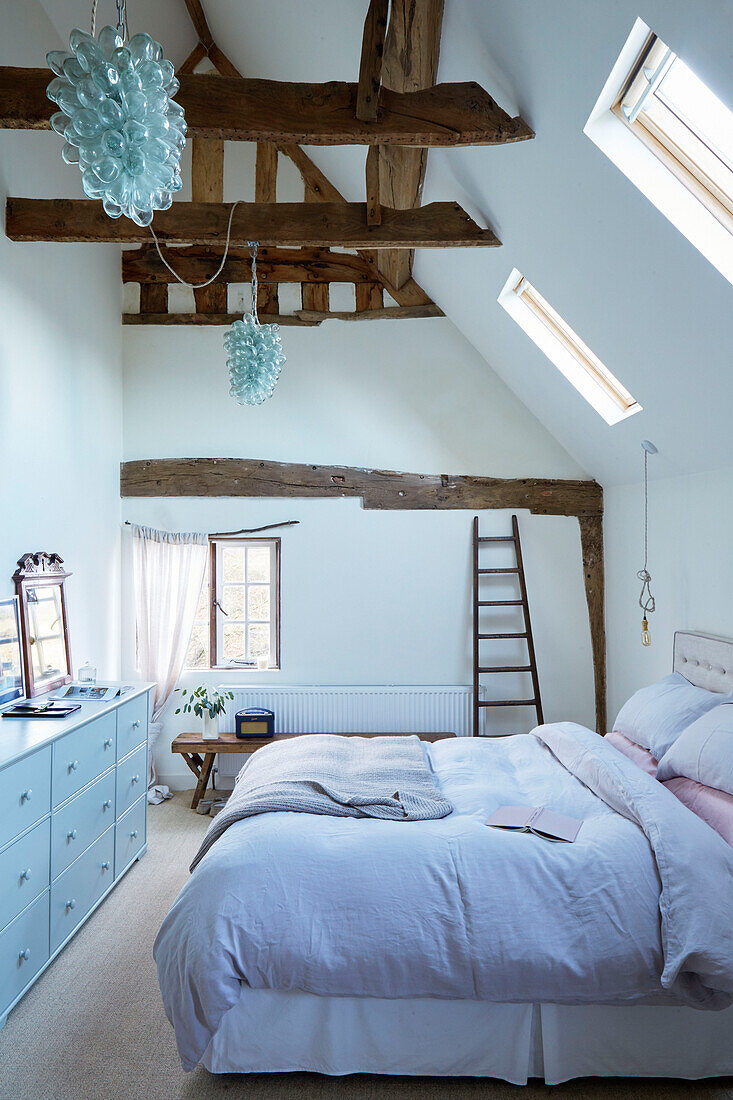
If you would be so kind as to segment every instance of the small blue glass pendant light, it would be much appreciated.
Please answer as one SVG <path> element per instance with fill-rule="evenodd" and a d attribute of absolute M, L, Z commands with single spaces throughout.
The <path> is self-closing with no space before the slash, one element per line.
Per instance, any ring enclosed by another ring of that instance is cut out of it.
<path fill-rule="evenodd" d="M 230 394 L 240 405 L 259 405 L 272 396 L 286 358 L 284 354 L 277 324 L 261 324 L 257 314 L 257 279 L 256 262 L 258 246 L 257 242 L 247 242 L 252 252 L 252 279 L 252 314 L 244 314 L 243 319 L 233 322 L 224 337 L 224 346 L 228 355 L 227 364 L 230 376 Z"/>
<path fill-rule="evenodd" d="M 94 38 L 97 0 L 93 1 L 91 35 L 75 28 L 70 34 L 70 52 L 51 51 L 46 60 L 56 76 L 47 87 L 47 96 L 61 108 L 51 118 L 51 127 L 66 139 L 61 155 L 67 164 L 79 163 L 84 191 L 91 198 L 101 198 L 106 214 L 115 219 L 123 214 L 141 226 L 151 225 L 154 211 L 170 208 L 173 194 L 181 189 L 180 159 L 185 143 L 186 125 L 183 109 L 172 99 L 180 87 L 171 62 L 163 58 L 163 48 L 146 33 L 137 33 L 125 44 L 127 33 L 125 0 L 116 0 L 118 19 L 116 28 L 105 26 Z"/>

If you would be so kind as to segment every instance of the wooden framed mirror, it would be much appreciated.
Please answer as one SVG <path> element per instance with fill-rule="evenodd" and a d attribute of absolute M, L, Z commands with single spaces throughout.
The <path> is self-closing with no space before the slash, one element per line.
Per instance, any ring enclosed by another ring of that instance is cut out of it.
<path fill-rule="evenodd" d="M 55 553 L 38 552 L 24 555 L 18 562 L 18 568 L 13 576 L 20 607 L 21 637 L 27 692 L 30 697 L 52 690 L 72 680 L 72 667 L 66 605 L 65 581 L 70 574 L 64 570 L 62 559 Z"/>

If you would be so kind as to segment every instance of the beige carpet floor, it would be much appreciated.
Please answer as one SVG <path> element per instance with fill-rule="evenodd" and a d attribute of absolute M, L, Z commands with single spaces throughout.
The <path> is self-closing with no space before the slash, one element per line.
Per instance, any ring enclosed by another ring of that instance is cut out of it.
<path fill-rule="evenodd" d="M 150 809 L 149 848 L 143 860 L 135 866 L 10 1015 L 0 1038 L 0 1100 L 237 1100 L 375 1100 L 398 1097 L 408 1100 L 473 1100 L 480 1097 L 495 1100 L 537 1100 L 550 1092 L 559 1100 L 681 1100 L 690 1096 L 707 1100 L 733 1100 L 732 1080 L 689 1083 L 672 1081 L 586 1080 L 552 1088 L 533 1083 L 524 1089 L 494 1081 L 477 1079 L 354 1077 L 332 1079 L 308 1074 L 292 1074 L 213 1077 L 201 1068 L 187 1076 L 181 1071 L 171 1030 L 162 1009 L 151 951 L 156 930 L 187 875 L 187 865 L 210 819 L 190 812 L 186 795 L 177 795 L 172 801 Z"/>

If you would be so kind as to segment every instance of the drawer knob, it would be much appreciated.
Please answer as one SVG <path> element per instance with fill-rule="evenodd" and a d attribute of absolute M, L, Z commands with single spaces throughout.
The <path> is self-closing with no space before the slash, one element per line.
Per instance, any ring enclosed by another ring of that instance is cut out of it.
<path fill-rule="evenodd" d="M 139 728 L 141 724 L 140 720 L 134 720 L 132 724 L 132 728 L 135 729 Z"/>
<path fill-rule="evenodd" d="M 110 799 L 106 799 L 103 803 L 102 808 L 103 810 L 110 809 L 112 805 L 112 800 Z"/>
<path fill-rule="evenodd" d="M 105 870 L 109 870 L 110 868 L 110 861 L 104 861 L 101 865 L 102 869 Z"/>
<path fill-rule="evenodd" d="M 135 784 L 139 782 L 140 777 L 139 774 L 131 777 L 131 784 Z"/>
<path fill-rule="evenodd" d="M 66 900 L 66 910 L 73 910 L 76 904 L 76 900 L 73 898 Z"/>
<path fill-rule="evenodd" d="M 112 738 L 106 738 L 104 742 L 104 748 L 108 748 L 112 746 Z"/>
<path fill-rule="evenodd" d="M 28 788 L 21 795 L 21 803 L 25 801 L 30 801 L 32 797 L 32 789 Z"/>
<path fill-rule="evenodd" d="M 25 948 L 24 950 L 20 951 L 18 956 L 20 961 L 27 961 L 30 957 L 30 948 Z"/>
<path fill-rule="evenodd" d="M 77 830 L 74 828 L 67 832 L 67 838 L 68 840 L 72 840 L 76 839 L 77 834 Z"/>
<path fill-rule="evenodd" d="M 138 830 L 132 830 L 129 835 L 131 839 L 137 838 L 138 834 Z"/>
<path fill-rule="evenodd" d="M 31 868 L 26 868 L 21 872 L 20 877 L 21 880 L 29 880 L 31 876 Z"/>
<path fill-rule="evenodd" d="M 68 768 L 69 771 L 73 771 L 77 770 L 79 762 L 78 759 L 70 762 L 69 761 Z"/>

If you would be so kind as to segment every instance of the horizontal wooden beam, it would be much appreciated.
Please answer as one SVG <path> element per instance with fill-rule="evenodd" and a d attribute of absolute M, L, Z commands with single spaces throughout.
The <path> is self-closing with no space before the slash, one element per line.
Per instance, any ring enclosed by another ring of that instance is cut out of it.
<path fill-rule="evenodd" d="M 176 327 L 186 326 L 203 327 L 209 326 L 220 327 L 228 327 L 235 321 L 242 320 L 242 311 L 235 313 L 194 312 L 186 313 L 156 312 L 142 311 L 138 313 L 122 313 L 122 325 L 146 325 Z M 316 327 L 321 321 L 300 317 L 297 313 L 261 316 L 262 323 L 275 323 L 285 327 Z M 146 284 L 141 287 L 141 291 L 155 287 L 157 284 Z"/>
<path fill-rule="evenodd" d="M 594 481 L 524 478 L 520 479 L 422 474 L 344 467 L 283 463 L 264 460 L 228 458 L 174 458 L 129 461 L 121 464 L 121 497 L 287 497 L 294 498 L 361 497 L 366 509 L 496 509 L 523 508 L 538 514 L 584 516 L 601 514 L 603 510 L 602 488 Z"/>
<path fill-rule="evenodd" d="M 234 212 L 231 228 L 231 244 L 240 247 L 255 239 L 263 246 L 302 247 L 445 247 L 496 246 L 501 244 L 490 229 L 481 229 L 457 203 L 439 202 L 413 210 L 383 210 L 380 225 L 367 225 L 366 203 L 241 203 Z M 109 219 L 98 200 L 50 200 L 9 197 L 6 202 L 6 235 L 13 241 L 150 243 L 150 229 L 139 226 L 127 218 Z M 231 204 L 192 202 L 175 202 L 169 210 L 156 212 L 154 224 L 159 241 L 171 244 L 222 245 L 226 238 Z"/>
<path fill-rule="evenodd" d="M 305 309 L 298 310 L 295 315 L 304 320 L 318 323 L 329 320 L 352 321 L 404 319 L 418 319 L 444 316 L 442 310 L 434 303 L 424 305 L 410 306 L 388 306 L 350 311 L 321 311 Z"/>
<path fill-rule="evenodd" d="M 504 144 L 534 137 L 534 133 L 520 117 L 510 118 L 476 82 L 441 84 L 418 92 L 396 93 L 383 88 L 378 118 L 372 121 L 356 119 L 357 84 L 335 81 L 322 84 L 287 83 L 269 80 L 182 72 L 176 100 L 185 110 L 189 135 L 223 139 L 316 145 L 377 144 L 427 147 Z M 46 98 L 46 89 L 53 75 L 48 69 L 28 69 L 0 66 L 0 128 L 23 129 L 48 129 L 50 116 L 58 109 Z"/>
<path fill-rule="evenodd" d="M 262 248 L 258 250 L 257 265 L 258 279 L 268 283 L 334 282 L 354 284 L 373 281 L 375 277 L 374 269 L 359 256 L 322 249 L 284 249 Z M 165 257 L 185 281 L 196 284 L 209 279 L 223 258 L 223 249 L 206 246 L 187 246 L 162 250 Z M 177 283 L 176 279 L 160 260 L 154 246 L 122 251 L 122 282 L 142 283 Z M 224 267 L 215 282 L 230 283 L 247 283 L 251 281 L 251 253 L 249 248 L 230 248 Z"/>
<path fill-rule="evenodd" d="M 328 320 L 352 321 L 418 319 L 445 316 L 437 305 L 431 303 L 426 305 L 408 306 L 389 306 L 359 311 L 334 311 L 303 308 L 291 314 L 263 315 L 259 318 L 264 323 L 275 323 L 287 327 L 315 327 Z M 128 325 L 203 326 L 229 326 L 234 320 L 241 320 L 242 313 L 202 313 L 196 312 L 184 313 L 153 312 L 141 309 L 141 313 L 126 313 L 122 315 L 122 323 Z M 165 289 L 162 284 L 147 283 L 141 285 L 141 291 Z M 328 284 L 306 283 L 303 287 L 326 288 Z"/>

